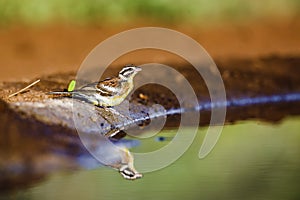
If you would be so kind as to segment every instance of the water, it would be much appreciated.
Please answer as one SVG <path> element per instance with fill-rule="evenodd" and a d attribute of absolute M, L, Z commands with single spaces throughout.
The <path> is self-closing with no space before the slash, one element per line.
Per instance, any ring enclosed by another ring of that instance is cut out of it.
<path fill-rule="evenodd" d="M 300 199 L 300 193 L 300 122 L 299 118 L 293 118 L 276 125 L 253 121 L 232 125 L 225 126 L 222 134 L 216 146 L 210 154 L 202 160 L 198 159 L 199 149 L 204 137 L 205 128 L 200 128 L 197 136 L 191 147 L 181 158 L 171 165 L 161 170 L 150 173 L 146 173 L 142 179 L 134 181 L 123 180 L 121 176 L 113 170 L 108 168 L 59 173 L 52 176 L 46 181 L 25 190 L 15 192 L 6 196 L 2 199 L 26 199 L 30 200 L 43 199 L 84 199 L 88 200 L 93 199 L 144 199 L 263 199 Z M 142 151 L 153 150 L 166 144 L 170 139 L 174 131 L 166 131 L 161 134 L 166 136 L 166 140 L 159 143 L 155 137 L 146 140 L 133 151 Z"/>

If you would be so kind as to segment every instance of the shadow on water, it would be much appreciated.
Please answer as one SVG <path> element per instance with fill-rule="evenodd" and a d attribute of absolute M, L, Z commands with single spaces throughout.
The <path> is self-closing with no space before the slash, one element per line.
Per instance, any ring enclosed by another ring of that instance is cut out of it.
<path fill-rule="evenodd" d="M 249 121 L 234 125 L 225 126 L 221 137 L 213 151 L 206 158 L 199 160 L 198 153 L 205 134 L 206 128 L 200 128 L 196 138 L 191 146 L 180 159 L 171 165 L 161 170 L 145 174 L 145 178 L 135 181 L 125 181 L 115 171 L 108 168 L 102 168 L 80 171 L 70 174 L 56 174 L 50 177 L 48 181 L 35 185 L 28 189 L 11 193 L 1 197 L 1 199 L 98 199 L 180 199 L 186 198 L 191 199 L 297 199 L 300 195 L 300 162 L 299 158 L 300 148 L 300 123 L 299 118 L 291 118 L 278 125 L 271 125 L 256 121 Z M 158 141 L 156 136 L 141 140 L 141 145 L 131 149 L 136 152 L 148 152 L 160 148 L 170 142 L 176 131 L 170 130 L 161 132 L 159 138 L 167 138 Z"/>

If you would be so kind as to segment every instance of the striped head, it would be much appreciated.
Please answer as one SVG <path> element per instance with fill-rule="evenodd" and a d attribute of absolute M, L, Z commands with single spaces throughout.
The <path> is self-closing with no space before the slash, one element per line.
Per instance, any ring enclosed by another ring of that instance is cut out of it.
<path fill-rule="evenodd" d="M 138 72 L 142 70 L 141 68 L 133 65 L 126 65 L 119 73 L 119 77 L 124 80 L 132 79 Z"/>
<path fill-rule="evenodd" d="M 132 168 L 127 165 L 123 165 L 119 170 L 119 172 L 123 177 L 124 178 L 128 180 L 134 180 L 142 178 L 143 176 L 142 174 L 137 172 L 134 168 Z"/>

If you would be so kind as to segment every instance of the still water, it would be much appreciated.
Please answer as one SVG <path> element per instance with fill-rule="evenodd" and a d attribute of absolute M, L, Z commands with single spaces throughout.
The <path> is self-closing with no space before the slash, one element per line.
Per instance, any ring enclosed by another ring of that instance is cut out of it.
<path fill-rule="evenodd" d="M 96 169 L 61 173 L 53 175 L 45 181 L 25 190 L 15 192 L 4 197 L 0 195 L 0 199 L 26 199 L 30 200 L 47 199 L 56 199 L 60 200 L 71 199 L 123 199 L 209 199 L 300 199 L 300 118 L 293 118 L 274 125 L 255 121 L 243 122 L 236 125 L 228 125 L 224 127 L 223 132 L 217 144 L 211 153 L 206 158 L 199 160 L 198 155 L 199 149 L 202 143 L 206 130 L 205 128 L 200 128 L 196 138 L 191 146 L 180 159 L 171 165 L 159 171 L 144 174 L 142 179 L 134 181 L 123 180 L 121 176 L 114 170 L 103 167 Z M 166 131 L 161 134 L 167 138 L 163 141 L 157 141 L 157 137 L 150 138 L 142 142 L 134 151 L 146 150 L 160 147 L 168 143 L 175 131 Z"/>

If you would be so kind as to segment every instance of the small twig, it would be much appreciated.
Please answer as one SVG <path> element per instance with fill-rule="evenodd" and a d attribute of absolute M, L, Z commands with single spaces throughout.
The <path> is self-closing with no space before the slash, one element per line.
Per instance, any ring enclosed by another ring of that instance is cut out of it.
<path fill-rule="evenodd" d="M 24 88 L 8 96 L 8 98 L 12 97 L 28 89 L 39 82 L 40 82 L 40 79 L 37 80 Z"/>

